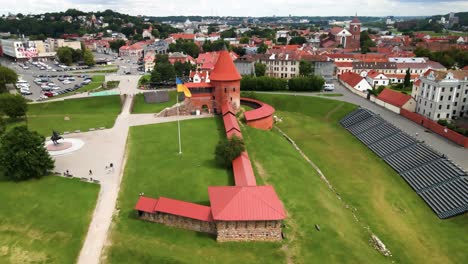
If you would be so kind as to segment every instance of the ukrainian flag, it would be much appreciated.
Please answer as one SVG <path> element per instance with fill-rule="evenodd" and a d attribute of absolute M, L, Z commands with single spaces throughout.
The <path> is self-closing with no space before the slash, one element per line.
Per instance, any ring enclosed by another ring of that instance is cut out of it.
<path fill-rule="evenodd" d="M 184 92 L 185 97 L 189 97 L 188 98 L 192 96 L 190 91 L 184 84 L 182 80 L 180 80 L 177 76 L 176 78 L 177 92 Z"/>

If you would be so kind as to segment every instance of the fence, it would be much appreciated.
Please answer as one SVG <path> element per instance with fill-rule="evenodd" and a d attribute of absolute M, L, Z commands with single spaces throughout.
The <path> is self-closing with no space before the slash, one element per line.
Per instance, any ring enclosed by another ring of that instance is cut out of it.
<path fill-rule="evenodd" d="M 435 133 L 440 135 L 454 142 L 459 145 L 463 146 L 464 148 L 468 148 L 468 137 L 460 134 L 441 125 L 436 122 L 416 113 L 414 113 L 404 109 L 401 109 L 399 114 L 405 117 L 414 122 L 419 124 Z"/>

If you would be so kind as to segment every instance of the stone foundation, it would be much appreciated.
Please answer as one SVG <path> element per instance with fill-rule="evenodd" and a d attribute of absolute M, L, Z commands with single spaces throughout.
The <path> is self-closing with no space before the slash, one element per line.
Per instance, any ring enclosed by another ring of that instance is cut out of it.
<path fill-rule="evenodd" d="M 178 228 L 200 232 L 214 234 L 216 234 L 216 227 L 214 222 L 207 222 L 199 220 L 168 214 L 160 213 L 156 213 L 152 214 L 144 212 L 139 212 L 139 218 L 143 220 L 154 222 Z"/>
<path fill-rule="evenodd" d="M 217 234 L 217 242 L 242 241 L 278 241 L 282 240 L 282 236 L 281 221 L 241 221 L 237 222 L 216 222 Z"/>

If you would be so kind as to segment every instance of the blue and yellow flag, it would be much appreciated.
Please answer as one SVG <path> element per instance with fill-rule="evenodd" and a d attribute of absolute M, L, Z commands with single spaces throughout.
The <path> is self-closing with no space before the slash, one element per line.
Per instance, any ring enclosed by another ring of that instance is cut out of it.
<path fill-rule="evenodd" d="M 180 80 L 177 76 L 176 78 L 177 92 L 184 92 L 185 97 L 190 97 L 192 96 L 190 91 L 185 85 L 182 80 Z"/>

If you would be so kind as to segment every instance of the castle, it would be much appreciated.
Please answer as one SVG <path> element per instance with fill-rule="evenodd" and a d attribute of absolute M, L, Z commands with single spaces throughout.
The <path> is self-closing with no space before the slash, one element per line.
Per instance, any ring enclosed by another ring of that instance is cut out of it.
<path fill-rule="evenodd" d="M 235 186 L 212 186 L 208 187 L 210 206 L 206 206 L 164 197 L 156 198 L 140 196 L 135 207 L 140 219 L 185 229 L 212 234 L 216 235 L 217 241 L 277 241 L 283 239 L 282 228 L 282 221 L 287 217 L 283 205 L 272 186 L 257 186 L 254 173 L 248 153 L 244 152 L 232 162 Z M 242 134 L 236 116 L 241 104 L 247 105 L 255 109 L 244 113 L 247 125 L 257 128 L 267 130 L 272 128 L 274 108 L 260 101 L 247 98 L 240 98 L 240 77 L 227 50 L 219 51 L 218 59 L 211 74 L 203 73 L 193 77 L 199 81 L 185 84 L 190 90 L 192 97 L 186 98 L 184 104 L 192 110 L 202 110 L 222 115 L 227 139 L 235 136 L 242 139 Z"/>

